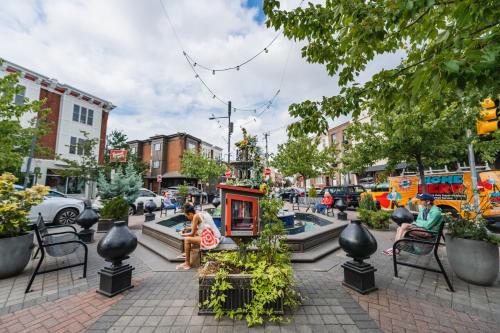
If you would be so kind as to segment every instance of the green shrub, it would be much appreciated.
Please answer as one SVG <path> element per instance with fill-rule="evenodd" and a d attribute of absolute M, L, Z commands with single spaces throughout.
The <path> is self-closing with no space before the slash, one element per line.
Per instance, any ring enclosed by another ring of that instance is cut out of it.
<path fill-rule="evenodd" d="M 382 230 L 388 228 L 390 224 L 390 219 L 391 211 L 379 210 L 371 210 L 360 208 L 358 208 L 359 219 L 364 223 L 371 228 L 378 230 Z"/>
<path fill-rule="evenodd" d="M 115 198 L 104 200 L 103 204 L 103 208 L 102 208 L 100 213 L 101 217 L 109 219 L 120 219 L 128 215 L 129 203 L 122 197 L 115 197 Z"/>
<path fill-rule="evenodd" d="M 359 201 L 359 209 L 371 210 L 373 211 L 377 209 L 376 206 L 375 202 L 371 194 L 366 194 L 362 195 Z"/>
<path fill-rule="evenodd" d="M 308 192 L 308 196 L 312 198 L 317 197 L 317 192 L 315 188 L 313 187 L 311 187 Z"/>

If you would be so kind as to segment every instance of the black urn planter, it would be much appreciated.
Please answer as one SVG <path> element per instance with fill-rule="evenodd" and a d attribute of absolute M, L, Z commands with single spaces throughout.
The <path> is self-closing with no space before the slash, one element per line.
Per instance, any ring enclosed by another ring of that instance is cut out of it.
<path fill-rule="evenodd" d="M 342 198 L 340 198 L 335 201 L 335 209 L 336 207 L 339 211 L 337 214 L 337 218 L 340 220 L 347 220 L 347 213 L 343 212 L 347 209 L 347 205 Z"/>
<path fill-rule="evenodd" d="M 341 233 L 339 237 L 339 244 L 349 257 L 354 259 L 341 265 L 344 269 L 344 280 L 342 284 L 362 294 L 365 294 L 378 289 L 375 285 L 375 280 L 374 273 L 376 269 L 368 263 L 362 262 L 377 250 L 377 241 L 364 225 L 363 226 L 360 220 L 353 220 Z"/>
<path fill-rule="evenodd" d="M 145 222 L 153 221 L 155 218 L 155 214 L 153 213 L 157 208 L 157 206 L 155 202 L 151 199 L 144 205 L 144 209 L 148 212 L 145 214 Z"/>
<path fill-rule="evenodd" d="M 85 243 L 92 243 L 94 240 L 94 231 L 91 227 L 98 222 L 99 218 L 98 214 L 92 209 L 91 204 L 87 201 L 85 201 L 85 206 L 84 210 L 80 213 L 75 222 L 81 227 L 83 228 L 78 234 L 81 241 Z"/>
<path fill-rule="evenodd" d="M 402 206 L 398 206 L 393 212 L 390 217 L 394 222 L 400 226 L 404 223 L 406 223 L 411 224 L 414 220 L 413 214 L 407 209 L 406 208 Z"/>
<path fill-rule="evenodd" d="M 122 292 L 133 287 L 131 281 L 133 267 L 128 264 L 123 265 L 122 261 L 129 258 L 128 255 L 134 251 L 137 246 L 137 239 L 127 226 L 125 221 L 116 221 L 104 238 L 100 240 L 97 246 L 97 253 L 107 261 L 113 264 L 109 267 L 105 267 L 98 272 L 100 276 L 100 285 L 97 292 L 110 297 Z"/>

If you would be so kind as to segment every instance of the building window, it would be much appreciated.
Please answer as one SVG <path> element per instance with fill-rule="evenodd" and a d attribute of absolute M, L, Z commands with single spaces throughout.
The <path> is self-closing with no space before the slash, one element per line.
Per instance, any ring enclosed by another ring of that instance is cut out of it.
<path fill-rule="evenodd" d="M 137 147 L 136 149 L 136 147 L 132 147 L 130 150 L 131 154 L 136 154 Z"/>
<path fill-rule="evenodd" d="M 86 124 L 84 123 L 86 123 L 87 113 L 87 109 L 83 107 L 81 107 L 80 114 L 80 123 Z"/>
<path fill-rule="evenodd" d="M 76 122 L 79 122 L 84 124 L 93 125 L 94 111 L 95 110 L 85 108 L 75 104 L 74 106 L 72 120 Z"/>
<path fill-rule="evenodd" d="M 93 124 L 94 111 L 90 109 L 88 109 L 87 120 L 87 124 L 92 126 Z"/>
<path fill-rule="evenodd" d="M 69 153 L 72 154 L 76 154 L 77 146 L 77 138 L 75 137 L 71 137 L 70 140 Z"/>
<path fill-rule="evenodd" d="M 320 176 L 316 178 L 315 183 L 319 185 L 323 184 L 323 178 L 324 177 Z"/>
<path fill-rule="evenodd" d="M 159 168 L 160 164 L 160 162 L 158 161 L 153 161 L 153 167 L 154 169 Z"/>
<path fill-rule="evenodd" d="M 195 150 L 196 148 L 196 144 L 194 142 L 188 141 L 187 144 L 187 149 L 190 150 Z"/>
<path fill-rule="evenodd" d="M 334 132 L 331 136 L 332 145 L 335 145 L 337 142 L 337 138 L 335 133 Z"/>
<path fill-rule="evenodd" d="M 84 153 L 84 146 L 85 140 L 80 138 L 78 140 L 77 154 L 79 155 L 83 155 Z"/>
<path fill-rule="evenodd" d="M 79 120 L 79 116 L 80 108 L 79 106 L 75 104 L 74 107 L 73 113 L 73 117 L 72 120 L 78 122 Z"/>
<path fill-rule="evenodd" d="M 161 149 L 161 143 L 158 143 L 154 144 L 154 151 L 160 151 Z"/>
<path fill-rule="evenodd" d="M 18 94 L 15 95 L 15 100 L 14 100 L 16 105 L 24 105 L 24 101 L 26 88 L 25 86 L 20 85 L 17 87 L 22 89 L 21 90 Z"/>

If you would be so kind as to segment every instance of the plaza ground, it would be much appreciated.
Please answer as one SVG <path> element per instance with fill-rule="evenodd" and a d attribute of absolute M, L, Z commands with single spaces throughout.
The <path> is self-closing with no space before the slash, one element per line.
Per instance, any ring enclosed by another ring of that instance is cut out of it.
<path fill-rule="evenodd" d="M 134 268 L 134 289 L 113 298 L 108 298 L 95 292 L 98 285 L 98 270 L 106 264 L 96 253 L 96 242 L 89 244 L 89 262 L 87 278 L 81 279 L 82 267 L 77 267 L 37 276 L 31 293 L 23 293 L 36 261 L 31 261 L 24 273 L 14 278 L 0 280 L 0 332 L 226 332 L 452 332 L 500 332 L 500 279 L 491 287 L 475 286 L 462 281 L 452 274 L 446 259 L 445 248 L 438 250 L 457 292 L 452 293 L 447 290 L 445 281 L 441 275 L 400 266 L 400 279 L 393 276 L 392 259 L 380 253 L 392 243 L 395 226 L 391 226 L 391 231 L 372 231 L 378 242 L 378 251 L 368 260 L 376 269 L 376 283 L 380 290 L 367 295 L 361 295 L 342 286 L 343 272 L 340 265 L 348 259 L 343 251 L 339 250 L 312 264 L 301 263 L 293 264 L 299 290 L 306 298 L 303 305 L 292 313 L 288 313 L 286 321 L 248 328 L 245 322 L 226 319 L 217 320 L 212 316 L 198 316 L 196 307 L 198 294 L 196 270 L 176 271 L 175 265 L 139 245 L 128 261 Z M 83 253 L 79 252 L 64 259 L 49 258 L 44 266 L 50 267 L 75 262 L 82 259 Z M 436 265 L 433 258 L 427 256 L 416 258 L 410 255 L 403 255 L 403 259 L 414 262 L 418 260 L 421 264 Z M 140 232 L 144 216 L 131 217 L 130 226 L 136 232 Z M 96 234 L 96 239 L 100 238 L 103 234 Z"/>

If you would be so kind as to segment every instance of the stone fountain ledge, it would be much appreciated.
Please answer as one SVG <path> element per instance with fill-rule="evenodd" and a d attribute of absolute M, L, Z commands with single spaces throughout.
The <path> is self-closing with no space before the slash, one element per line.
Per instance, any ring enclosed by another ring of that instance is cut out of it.
<path fill-rule="evenodd" d="M 287 243 L 290 247 L 292 251 L 292 262 L 313 262 L 339 249 L 338 238 L 339 234 L 349 223 L 349 221 L 340 221 L 334 218 L 320 214 L 299 212 L 299 214 L 306 214 L 313 218 L 318 217 L 332 222 L 332 224 L 321 226 L 311 231 L 287 236 Z M 160 218 L 153 221 L 145 223 L 142 228 L 142 232 L 137 234 L 139 243 L 153 252 L 171 262 L 181 262 L 184 260 L 176 258 L 183 252 L 183 238 L 172 228 L 166 227 L 157 223 L 165 219 Z M 227 243 L 223 241 L 214 251 L 231 250 L 236 250 L 236 245 L 231 242 Z"/>

